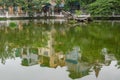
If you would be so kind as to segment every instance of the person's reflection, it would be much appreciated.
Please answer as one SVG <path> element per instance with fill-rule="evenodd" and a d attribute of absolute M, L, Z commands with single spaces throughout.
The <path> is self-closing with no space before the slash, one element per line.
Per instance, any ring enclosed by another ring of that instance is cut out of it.
<path fill-rule="evenodd" d="M 19 31 L 22 31 L 23 30 L 23 26 L 21 21 L 19 21 L 18 25 Z"/>

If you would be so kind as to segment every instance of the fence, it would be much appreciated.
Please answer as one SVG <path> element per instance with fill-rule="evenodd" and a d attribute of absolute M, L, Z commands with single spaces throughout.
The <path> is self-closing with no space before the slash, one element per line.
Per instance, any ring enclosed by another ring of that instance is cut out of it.
<path fill-rule="evenodd" d="M 17 12 L 13 14 L 9 14 L 8 12 L 3 12 L 5 13 L 0 13 L 0 17 L 2 18 L 2 17 L 6 18 L 17 17 L 29 17 L 29 15 L 26 11 L 26 13 L 17 13 Z M 63 12 L 57 13 L 51 12 L 53 13 L 45 12 L 47 13 L 42 12 L 38 13 L 34 12 L 35 13 L 31 16 L 36 17 L 41 17 L 48 16 L 59 17 L 63 17 L 65 16 L 61 13 Z"/>
<path fill-rule="evenodd" d="M 117 13 L 113 12 L 112 14 L 106 15 L 93 15 L 93 17 L 120 17 L 120 13 Z"/>

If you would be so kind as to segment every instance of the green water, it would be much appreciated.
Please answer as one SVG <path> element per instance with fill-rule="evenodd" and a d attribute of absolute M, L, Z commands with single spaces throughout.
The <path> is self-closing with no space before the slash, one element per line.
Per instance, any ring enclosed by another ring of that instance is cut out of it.
<path fill-rule="evenodd" d="M 118 21 L 97 21 L 89 23 L 77 23 L 66 21 L 63 20 L 62 22 L 58 20 L 33 20 L 29 21 L 25 20 L 20 20 L 22 21 L 6 21 L 0 22 L 0 58 L 1 62 L 0 67 L 0 78 L 3 80 L 57 80 L 89 80 L 87 79 L 94 80 L 119 80 L 120 78 L 119 73 L 120 75 L 120 69 L 119 71 L 120 65 L 120 22 Z"/>

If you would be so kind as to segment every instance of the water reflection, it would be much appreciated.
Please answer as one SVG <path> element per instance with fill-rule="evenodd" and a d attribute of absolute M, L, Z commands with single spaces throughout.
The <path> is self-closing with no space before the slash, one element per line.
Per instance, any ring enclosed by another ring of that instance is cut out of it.
<path fill-rule="evenodd" d="M 94 80 L 100 79 L 101 80 L 112 80 L 114 79 L 107 77 L 110 75 L 116 79 L 120 79 L 119 75 L 120 73 L 119 69 L 120 65 L 120 44 L 119 40 L 120 40 L 119 28 L 120 23 L 117 23 L 113 25 L 109 24 L 111 22 L 98 22 L 87 24 L 86 25 L 82 24 L 80 26 L 76 25 L 77 26 L 71 24 L 70 22 L 61 22 L 63 23 L 48 21 L 50 22 L 45 22 L 38 20 L 40 21 L 23 21 L 11 22 L 7 25 L 1 25 L 0 30 L 0 58 L 1 62 L 0 67 L 1 67 L 0 71 L 4 72 L 3 71 L 2 68 L 6 67 L 10 60 L 10 64 L 14 62 L 14 60 L 11 61 L 11 59 L 19 60 L 19 64 L 23 65 L 19 67 L 21 67 L 20 71 L 23 68 L 33 68 L 29 70 L 35 69 L 34 73 L 35 72 L 41 74 L 41 75 L 44 74 L 44 76 L 39 76 L 41 77 L 36 76 L 38 80 L 39 79 L 47 80 L 48 79 L 42 77 L 44 77 L 49 75 L 47 73 L 45 76 L 44 72 L 40 73 L 39 70 L 47 69 L 46 72 L 50 72 L 50 70 L 58 70 L 59 72 L 51 72 L 51 75 L 55 74 L 59 74 L 59 73 L 61 69 L 64 73 L 61 72 L 59 78 L 55 78 L 55 76 L 54 75 L 52 79 L 50 76 L 48 77 L 51 79 L 59 80 L 57 79 L 68 80 L 76 79 L 81 80 L 88 80 L 88 78 Z M 13 65 L 13 68 L 17 68 L 18 64 L 16 61 L 17 66 Z M 26 72 L 26 74 L 30 71 L 22 70 Z M 9 67 L 7 70 L 11 72 Z M 12 71 L 18 71 L 16 69 Z M 8 79 L 4 79 L 2 76 L 2 79 L 6 80 Z M 4 67 L 2 64 L 5 64 Z M 12 80 L 16 80 L 14 79 L 12 78 Z M 113 71 L 109 70 L 112 69 Z M 29 79 L 30 80 L 33 78 Z"/>

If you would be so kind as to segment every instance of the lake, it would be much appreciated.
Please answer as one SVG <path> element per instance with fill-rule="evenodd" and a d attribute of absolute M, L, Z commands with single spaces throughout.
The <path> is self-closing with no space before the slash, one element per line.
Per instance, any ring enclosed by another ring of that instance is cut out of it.
<path fill-rule="evenodd" d="M 0 62 L 1 60 L 0 67 L 0 79 L 3 80 L 120 80 L 120 21 L 96 21 L 88 23 L 78 23 L 74 21 L 68 21 L 60 19 L 44 19 L 46 20 L 41 19 L 39 20 L 14 20 L 0 21 Z"/>

